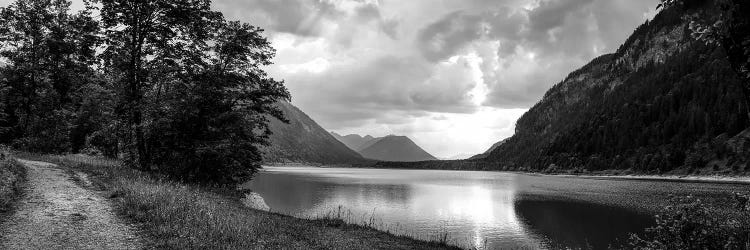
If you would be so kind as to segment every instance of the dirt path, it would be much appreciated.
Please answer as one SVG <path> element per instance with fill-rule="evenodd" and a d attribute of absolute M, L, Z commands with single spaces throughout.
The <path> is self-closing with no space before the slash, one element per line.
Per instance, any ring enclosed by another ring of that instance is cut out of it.
<path fill-rule="evenodd" d="M 0 228 L 0 249 L 141 249 L 142 247 L 132 227 L 125 224 L 117 218 L 108 202 L 102 197 L 93 191 L 85 189 L 75 184 L 66 173 L 53 164 L 41 162 L 18 160 L 28 167 L 28 180 L 24 199 L 20 201 L 15 211 Z"/>

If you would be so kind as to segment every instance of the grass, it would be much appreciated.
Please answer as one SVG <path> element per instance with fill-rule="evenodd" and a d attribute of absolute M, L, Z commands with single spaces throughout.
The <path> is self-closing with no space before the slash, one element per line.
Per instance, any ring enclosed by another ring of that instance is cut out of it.
<path fill-rule="evenodd" d="M 175 182 L 145 173 L 123 167 L 116 161 L 79 155 L 65 156 L 44 156 L 24 154 L 20 157 L 56 163 L 66 169 L 76 172 L 83 172 L 89 175 L 95 189 L 102 191 L 114 202 L 117 212 L 142 230 L 149 247 L 169 249 L 307 249 L 453 249 L 457 248 L 447 244 L 447 240 L 421 241 L 406 236 L 387 233 L 365 226 L 348 223 L 339 218 L 301 219 L 289 216 L 247 208 L 239 201 L 240 194 L 236 191 Z"/>
<path fill-rule="evenodd" d="M 5 212 L 11 209 L 14 201 L 21 195 L 26 177 L 26 169 L 12 158 L 7 150 L 0 149 L 0 212 Z"/>

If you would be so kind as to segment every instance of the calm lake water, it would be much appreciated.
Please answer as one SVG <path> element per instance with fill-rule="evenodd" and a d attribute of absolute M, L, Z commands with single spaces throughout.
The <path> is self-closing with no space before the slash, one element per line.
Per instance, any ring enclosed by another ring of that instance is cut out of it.
<path fill-rule="evenodd" d="M 691 194 L 708 197 L 715 197 L 726 192 L 748 190 L 748 186 L 736 184 L 693 183 L 542 176 L 497 172 L 321 168 L 305 167 L 267 167 L 254 180 L 245 186 L 262 196 L 272 211 L 304 218 L 331 216 L 361 224 L 369 224 L 380 229 L 424 239 L 438 239 L 447 233 L 450 242 L 461 246 L 492 249 L 503 248 L 586 248 L 603 249 L 610 245 L 619 246 L 632 233 L 639 233 L 652 224 L 652 215 L 660 206 L 668 203 L 668 197 L 672 194 L 682 195 Z"/>

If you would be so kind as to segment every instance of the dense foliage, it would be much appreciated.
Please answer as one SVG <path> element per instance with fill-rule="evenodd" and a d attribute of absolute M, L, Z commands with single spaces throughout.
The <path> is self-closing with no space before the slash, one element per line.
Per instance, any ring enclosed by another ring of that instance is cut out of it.
<path fill-rule="evenodd" d="M 750 249 L 750 197 L 738 193 L 733 195 L 734 199 L 727 208 L 712 206 L 706 204 L 699 199 L 688 197 L 675 197 L 673 206 L 666 207 L 662 213 L 656 216 L 656 226 L 647 229 L 644 235 L 633 235 L 630 240 L 629 249 L 724 249 Z"/>
<path fill-rule="evenodd" d="M 662 0 L 657 8 L 677 8 L 689 14 L 682 18 L 690 22 L 689 27 L 692 37 L 707 44 L 711 44 L 721 46 L 727 54 L 732 69 L 742 78 L 744 83 L 743 90 L 746 97 L 746 105 L 750 106 L 750 14 L 750 2 L 743 0 L 714 0 L 712 8 L 705 8 L 709 1 L 701 0 Z M 705 18 L 708 16 L 712 18 Z"/>
<path fill-rule="evenodd" d="M 487 157 L 487 161 L 496 162 L 499 168 L 531 170 L 569 170 L 592 171 L 608 169 L 625 169 L 645 173 L 660 173 L 680 169 L 692 173 L 700 171 L 720 171 L 732 174 L 748 171 L 746 162 L 750 161 L 750 144 L 748 138 L 748 108 L 745 104 L 744 82 L 734 69 L 725 50 L 714 44 L 707 44 L 693 39 L 683 9 L 671 8 L 664 10 L 652 20 L 638 28 L 616 53 L 599 57 L 581 69 L 570 74 L 566 80 L 553 87 L 542 100 L 518 121 L 516 134 Z M 708 5 L 700 8 L 712 8 Z"/>
<path fill-rule="evenodd" d="M 22 193 L 23 188 L 26 181 L 26 168 L 21 165 L 21 164 L 11 157 L 9 149 L 0 146 L 0 215 L 8 210 L 12 208 L 13 201 L 19 197 Z"/>
<path fill-rule="evenodd" d="M 250 177 L 260 165 L 261 153 L 257 147 L 268 144 L 268 117 L 284 120 L 282 112 L 273 104 L 290 98 L 282 82 L 268 77 L 261 67 L 271 64 L 275 51 L 262 35 L 263 30 L 245 23 L 225 20 L 221 13 L 211 10 L 209 0 L 160 0 L 138 1 L 112 0 L 86 1 L 86 9 L 73 14 L 68 0 L 20 0 L 0 10 L 0 23 L 7 24 L 0 28 L 0 143 L 7 143 L 24 150 L 47 153 L 84 152 L 123 157 L 130 166 L 144 170 L 163 172 L 179 179 L 208 182 L 235 183 Z"/>

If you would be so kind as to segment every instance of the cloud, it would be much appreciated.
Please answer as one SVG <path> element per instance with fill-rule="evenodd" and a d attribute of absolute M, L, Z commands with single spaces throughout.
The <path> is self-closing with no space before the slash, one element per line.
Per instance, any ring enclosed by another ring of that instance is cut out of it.
<path fill-rule="evenodd" d="M 454 60 L 434 65 L 418 57 L 385 56 L 361 61 L 355 64 L 343 63 L 331 66 L 328 70 L 318 73 L 303 71 L 293 74 L 287 74 L 286 81 L 294 96 L 295 103 L 306 108 L 305 110 L 315 114 L 318 121 L 326 127 L 332 129 L 355 126 L 360 126 L 372 121 L 393 124 L 400 120 L 390 117 L 394 114 L 405 117 L 406 120 L 424 116 L 429 112 L 458 113 L 472 113 L 478 108 L 471 100 L 470 91 L 474 88 L 476 83 L 472 76 L 472 72 L 476 64 L 465 57 L 459 57 Z"/>
<path fill-rule="evenodd" d="M 239 19 L 265 28 L 277 51 L 276 64 L 268 69 L 270 74 L 285 81 L 292 94 L 294 103 L 326 128 L 344 133 L 383 135 L 392 133 L 408 135 L 431 152 L 442 157 L 466 152 L 479 153 L 491 144 L 513 134 L 514 120 L 542 97 L 549 87 L 562 80 L 567 74 L 603 53 L 613 52 L 636 27 L 652 15 L 658 0 L 419 0 L 249 0 L 245 1 L 215 0 L 213 5 L 230 19 Z"/>
<path fill-rule="evenodd" d="M 657 4 L 655 0 L 630 1 L 626 0 L 540 0 L 530 5 L 504 6 L 492 8 L 460 10 L 445 15 L 421 29 L 417 38 L 416 43 L 424 58 L 431 61 L 438 62 L 459 54 L 478 53 L 482 59 L 483 81 L 488 87 L 490 91 L 485 105 L 506 108 L 528 107 L 534 104 L 544 93 L 550 87 L 564 78 L 567 73 L 581 66 L 598 55 L 614 51 L 624 40 L 636 26 L 644 21 L 644 13 L 648 13 Z"/>
<path fill-rule="evenodd" d="M 461 11 L 451 13 L 440 20 L 424 28 L 419 34 L 417 46 L 428 60 L 437 61 L 443 60 L 456 54 L 458 50 L 462 48 L 467 44 L 482 37 L 486 32 L 481 25 L 482 17 L 478 15 L 468 15 Z"/>
<path fill-rule="evenodd" d="M 537 102 L 550 87 L 595 57 L 615 50 L 637 26 L 653 15 L 657 0 L 332 0 L 213 0 L 213 7 L 231 20 L 241 20 L 263 28 L 277 52 L 275 63 L 267 69 L 273 77 L 285 80 L 295 104 L 326 128 L 340 132 L 378 135 L 401 134 L 409 136 L 430 152 L 440 156 L 482 152 L 493 143 L 513 134 L 514 122 L 523 112 Z M 8 5 L 9 0 L 0 0 L 0 6 Z M 81 0 L 74 0 L 74 6 L 80 6 Z"/>
<path fill-rule="evenodd" d="M 324 1 L 275 0 L 250 0 L 238 1 L 220 0 L 213 2 L 213 7 L 222 11 L 228 18 L 242 20 L 278 32 L 283 32 L 295 34 L 303 36 L 316 36 L 324 32 L 325 23 L 328 19 L 343 15 L 331 3 Z"/>

